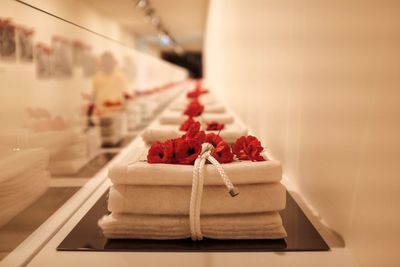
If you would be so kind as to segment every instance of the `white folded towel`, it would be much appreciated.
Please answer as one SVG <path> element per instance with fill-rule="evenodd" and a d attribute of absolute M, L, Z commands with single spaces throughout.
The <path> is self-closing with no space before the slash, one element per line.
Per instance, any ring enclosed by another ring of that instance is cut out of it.
<path fill-rule="evenodd" d="M 159 141 L 161 142 L 166 140 L 171 139 L 177 138 L 181 136 L 186 133 L 184 131 L 180 131 L 178 125 L 169 125 L 157 123 L 151 125 L 142 132 L 142 137 L 145 142 L 149 144 Z M 248 132 L 247 129 L 241 127 L 236 123 L 225 125 L 224 129 L 220 131 L 219 135 L 228 143 L 234 143 L 240 136 L 247 135 Z M 218 133 L 218 131 L 206 131 L 206 133 Z"/>
<path fill-rule="evenodd" d="M 198 100 L 199 100 L 201 104 L 206 105 L 211 105 L 216 104 L 218 103 L 218 99 L 211 93 L 207 93 L 209 94 L 203 94 L 199 96 Z M 181 105 L 185 106 L 193 100 L 192 98 L 187 98 L 185 92 L 184 96 L 183 96 L 172 103 L 173 105 L 178 104 L 176 105 Z"/>
<path fill-rule="evenodd" d="M 110 188 L 108 203 L 108 209 L 115 213 L 151 214 L 180 215 L 188 215 L 191 192 L 191 186 L 165 186 L 121 185 L 115 185 Z M 202 202 L 200 214 L 205 215 L 228 214 L 257 213 L 284 210 L 286 202 L 286 191 L 283 185 L 279 183 L 271 183 L 267 184 L 253 184 L 239 185 L 238 188 L 240 194 L 233 198 L 229 194 L 225 186 L 205 186 L 203 190 Z"/>
<path fill-rule="evenodd" d="M 144 215 L 122 214 L 113 213 L 103 217 L 99 222 L 99 226 L 102 228 L 104 235 L 108 238 L 153 239 L 164 240 L 190 238 L 190 233 L 189 220 L 188 216 L 182 215 Z M 200 224 L 202 233 L 206 237 L 216 239 L 279 239 L 287 236 L 285 229 L 283 227 L 281 218 L 278 212 L 270 212 L 268 213 L 242 214 L 218 215 L 207 215 L 201 216 Z"/>
<path fill-rule="evenodd" d="M 49 168 L 50 171 L 52 175 L 59 175 L 57 176 L 64 175 L 71 175 L 75 174 L 83 167 L 88 163 L 90 159 L 86 156 L 87 157 L 83 157 L 72 159 L 73 160 L 68 160 L 50 161 Z"/>
<path fill-rule="evenodd" d="M 86 142 L 82 142 L 84 143 L 77 143 L 67 147 L 59 152 L 53 156 L 51 160 L 54 161 L 73 160 L 77 158 L 87 157 L 88 155 L 88 146 Z"/>
<path fill-rule="evenodd" d="M 224 105 L 220 104 L 214 104 L 212 105 L 205 105 L 204 109 L 204 113 L 222 113 L 226 112 L 226 109 Z M 182 113 L 186 108 L 187 104 L 185 106 L 185 104 L 181 102 L 176 104 L 175 103 L 171 105 L 170 109 L 171 111 L 180 112 Z"/>
<path fill-rule="evenodd" d="M 0 182 L 3 182 L 25 172 L 26 172 L 35 167 L 38 167 L 43 170 L 47 167 L 49 160 L 49 152 L 42 148 L 26 149 L 17 151 L 13 151 L 8 148 L 0 149 Z"/>
<path fill-rule="evenodd" d="M 109 171 L 109 176 L 114 184 L 147 185 L 169 185 L 192 186 L 193 165 L 163 164 L 150 164 L 144 161 L 137 161 L 130 164 L 116 164 L 111 167 Z M 246 184 L 269 183 L 280 182 L 282 175 L 282 171 L 280 162 L 270 160 L 254 162 L 250 161 L 241 161 L 237 160 L 231 163 L 222 164 L 223 169 L 234 185 Z M 224 185 L 219 173 L 215 167 L 210 164 L 206 164 L 204 168 L 204 185 Z M 147 149 L 142 152 L 144 158 Z"/>
<path fill-rule="evenodd" d="M 188 116 L 181 114 L 177 112 L 166 112 L 160 116 L 159 121 L 162 124 L 169 124 L 180 125 L 189 118 L 188 117 Z M 230 124 L 234 122 L 234 118 L 231 114 L 227 113 L 220 113 L 222 114 L 214 113 L 207 113 L 202 115 L 202 118 L 207 122 L 215 121 L 219 123 L 228 124 Z"/>
<path fill-rule="evenodd" d="M 9 221 L 15 216 L 30 205 L 45 193 L 50 183 L 50 174 L 46 171 L 35 172 L 37 173 L 28 172 L 19 176 L 13 177 L 12 183 L 7 183 L 1 191 L 0 194 L 0 227 L 7 223 Z M 3 183 L 0 183 L 0 188 L 3 188 Z"/>

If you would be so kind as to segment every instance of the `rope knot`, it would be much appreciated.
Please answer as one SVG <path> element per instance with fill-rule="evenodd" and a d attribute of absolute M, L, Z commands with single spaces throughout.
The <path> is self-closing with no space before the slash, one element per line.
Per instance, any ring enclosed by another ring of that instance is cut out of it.
<path fill-rule="evenodd" d="M 200 216 L 201 198 L 203 190 L 204 180 L 204 170 L 205 164 L 207 160 L 216 168 L 220 176 L 228 190 L 231 197 L 236 197 L 239 193 L 236 187 L 234 187 L 228 176 L 226 174 L 221 165 L 211 154 L 212 149 L 214 148 L 212 144 L 208 143 L 204 143 L 202 146 L 202 151 L 194 163 L 192 183 L 192 189 L 190 203 L 190 210 L 189 215 L 191 236 L 192 240 L 202 240 L 203 236 L 202 235 L 200 224 Z"/>

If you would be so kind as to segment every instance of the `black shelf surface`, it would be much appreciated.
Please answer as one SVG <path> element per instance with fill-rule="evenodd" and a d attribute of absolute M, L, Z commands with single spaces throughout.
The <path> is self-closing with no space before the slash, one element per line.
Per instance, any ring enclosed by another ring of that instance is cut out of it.
<path fill-rule="evenodd" d="M 107 193 L 105 193 L 88 212 L 62 242 L 57 248 L 58 251 L 103 251 L 126 252 L 261 252 L 278 251 L 282 252 L 291 251 L 328 251 L 329 247 L 305 215 L 293 198 L 287 192 L 287 202 L 286 209 L 281 212 L 283 223 L 288 234 L 288 238 L 275 240 L 221 240 L 205 239 L 199 242 L 194 242 L 189 239 L 168 241 L 162 240 L 111 239 L 107 239 L 103 234 L 97 223 L 102 216 L 109 213 L 107 210 Z"/>

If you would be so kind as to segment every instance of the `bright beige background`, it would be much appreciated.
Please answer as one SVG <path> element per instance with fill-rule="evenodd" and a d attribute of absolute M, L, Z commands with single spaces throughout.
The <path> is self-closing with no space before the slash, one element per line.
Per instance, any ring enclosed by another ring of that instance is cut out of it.
<path fill-rule="evenodd" d="M 210 88 L 215 89 L 264 142 L 275 157 L 283 162 L 285 173 L 301 190 L 304 196 L 320 214 L 330 227 L 341 235 L 354 255 L 363 266 L 400 266 L 400 226 L 400 105 L 400 1 L 292 1 L 288 0 L 266 1 L 215 0 L 210 2 L 210 11 L 206 37 L 205 74 Z"/>

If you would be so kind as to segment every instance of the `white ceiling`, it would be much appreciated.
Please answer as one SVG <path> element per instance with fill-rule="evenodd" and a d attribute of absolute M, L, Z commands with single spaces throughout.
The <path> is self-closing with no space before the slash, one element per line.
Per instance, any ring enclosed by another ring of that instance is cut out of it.
<path fill-rule="evenodd" d="M 208 4 L 208 0 L 149 0 L 150 4 L 155 10 L 155 14 L 160 17 L 162 23 L 168 31 L 185 50 L 201 50 L 203 41 Z M 136 0 L 82 0 L 90 6 L 106 16 L 111 18 L 116 21 L 129 30 L 135 35 L 138 42 L 146 42 L 152 45 L 158 44 L 157 32 L 154 26 L 150 23 L 146 21 L 142 11 L 136 8 Z"/>

